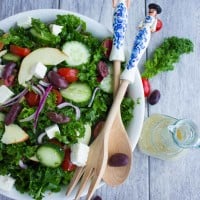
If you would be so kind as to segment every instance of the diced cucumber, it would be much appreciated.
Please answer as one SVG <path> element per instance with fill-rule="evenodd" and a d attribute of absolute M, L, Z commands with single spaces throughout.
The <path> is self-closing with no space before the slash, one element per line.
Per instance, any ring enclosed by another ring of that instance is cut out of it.
<path fill-rule="evenodd" d="M 66 42 L 63 46 L 62 51 L 68 56 L 66 60 L 66 61 L 69 66 L 77 66 L 82 64 L 87 63 L 90 57 L 90 53 L 88 49 L 83 43 L 76 41 L 69 41 L 71 42 Z"/>
<path fill-rule="evenodd" d="M 77 82 L 71 84 L 65 89 L 61 90 L 61 92 L 62 96 L 68 100 L 72 101 L 72 102 L 81 106 L 88 105 L 86 104 L 90 101 L 92 94 L 92 93 L 91 89 L 87 83 Z"/>
<path fill-rule="evenodd" d="M 86 124 L 84 125 L 85 129 L 84 136 L 83 137 L 78 139 L 78 143 L 82 143 L 88 145 L 90 141 L 91 135 L 91 126 L 88 124 Z"/>
<path fill-rule="evenodd" d="M 52 144 L 47 143 L 42 145 L 37 149 L 36 156 L 40 162 L 41 163 L 45 166 L 55 168 L 61 165 L 64 158 L 64 152 L 58 145 Z"/>
<path fill-rule="evenodd" d="M 108 76 L 104 77 L 102 81 L 101 82 L 99 87 L 105 92 L 108 93 L 112 93 L 113 91 L 113 75 L 112 74 L 108 74 Z"/>
<path fill-rule="evenodd" d="M 7 53 L 1 57 L 3 58 L 3 59 L 7 61 L 19 62 L 21 58 L 21 57 L 11 53 Z"/>

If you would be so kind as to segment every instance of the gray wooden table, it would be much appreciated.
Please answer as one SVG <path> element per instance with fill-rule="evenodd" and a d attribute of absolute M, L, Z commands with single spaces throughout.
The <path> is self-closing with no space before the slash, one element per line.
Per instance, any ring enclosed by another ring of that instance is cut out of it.
<path fill-rule="evenodd" d="M 159 103 L 153 106 L 146 106 L 146 116 L 152 113 L 161 113 L 173 116 L 179 118 L 189 118 L 200 125 L 200 106 L 199 101 L 200 87 L 200 80 L 199 76 L 200 70 L 200 0 L 169 0 L 165 1 L 161 0 L 155 0 L 154 2 L 159 4 L 164 9 L 160 16 L 164 24 L 162 31 L 153 35 L 151 40 L 150 45 L 139 66 L 141 71 L 144 70 L 142 66 L 146 58 L 148 58 L 156 47 L 162 42 L 164 37 L 175 36 L 186 37 L 192 40 L 195 46 L 192 54 L 182 56 L 174 71 L 168 72 L 157 76 L 151 80 L 151 84 L 154 89 L 159 89 L 161 93 L 161 99 Z M 104 186 L 95 192 L 105 200 L 196 200 L 200 200 L 200 167 L 199 150 L 192 150 L 183 158 L 177 161 L 171 162 L 163 161 L 149 157 L 141 153 L 136 149 L 133 154 L 134 157 L 132 171 L 127 181 L 121 186 L 114 188 L 108 186 Z M 17 13 L 29 10 L 43 8 L 59 8 L 77 12 L 90 17 L 100 22 L 111 29 L 112 27 L 112 11 L 111 0 L 18 0 L 0 0 L 0 20 Z M 131 48 L 133 39 L 136 33 L 138 23 L 144 18 L 147 5 L 153 2 L 149 0 L 132 0 L 129 12 L 129 22 L 127 42 L 129 48 Z M 9 200 L 9 199 L 0 195 L 0 200 Z"/>

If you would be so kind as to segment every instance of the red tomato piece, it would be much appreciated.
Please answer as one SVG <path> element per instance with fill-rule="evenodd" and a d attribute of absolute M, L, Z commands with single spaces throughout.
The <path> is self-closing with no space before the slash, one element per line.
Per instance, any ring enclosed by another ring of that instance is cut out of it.
<path fill-rule="evenodd" d="M 27 102 L 30 107 L 37 106 L 39 105 L 40 98 L 39 94 L 34 93 L 36 92 L 30 91 L 25 95 L 25 98 Z"/>
<path fill-rule="evenodd" d="M 160 30 L 162 28 L 163 24 L 161 20 L 159 19 L 157 19 L 156 32 Z"/>
<path fill-rule="evenodd" d="M 57 71 L 57 72 L 60 76 L 64 77 L 67 82 L 69 83 L 76 82 L 78 79 L 78 73 L 79 73 L 78 69 L 65 67 L 66 68 L 59 68 Z"/>
<path fill-rule="evenodd" d="M 76 169 L 76 165 L 73 164 L 70 159 L 70 154 L 71 152 L 69 148 L 68 147 L 65 151 L 65 156 L 63 161 L 61 165 L 62 169 L 65 171 L 74 171 Z"/>
<path fill-rule="evenodd" d="M 31 51 L 30 49 L 21 47 L 16 45 L 10 45 L 10 52 L 16 55 L 23 57 L 27 56 Z"/>
<path fill-rule="evenodd" d="M 63 100 L 62 96 L 59 90 L 53 88 L 51 91 L 52 92 L 56 95 L 56 104 L 59 105 Z"/>
<path fill-rule="evenodd" d="M 1 41 L 0 43 L 0 50 L 2 50 L 4 46 L 4 45 Z"/>
<path fill-rule="evenodd" d="M 109 58 L 112 48 L 112 43 L 113 43 L 112 39 L 108 38 L 109 39 L 105 39 L 102 43 L 102 45 L 105 49 L 105 50 L 104 54 L 106 58 Z"/>
<path fill-rule="evenodd" d="M 149 83 L 148 79 L 143 77 L 142 80 L 143 87 L 144 91 L 144 96 L 147 97 L 148 97 L 151 91 L 150 83 Z"/>

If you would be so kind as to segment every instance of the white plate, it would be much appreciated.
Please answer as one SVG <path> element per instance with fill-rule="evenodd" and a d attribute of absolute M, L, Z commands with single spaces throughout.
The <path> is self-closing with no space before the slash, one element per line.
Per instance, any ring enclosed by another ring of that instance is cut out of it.
<path fill-rule="evenodd" d="M 24 18 L 28 16 L 29 17 L 38 18 L 45 22 L 50 22 L 55 19 L 57 14 L 73 14 L 80 17 L 82 19 L 87 23 L 87 30 L 97 37 L 101 39 L 106 38 L 104 37 L 112 36 L 112 32 L 108 30 L 105 26 L 85 16 L 75 13 L 64 10 L 52 9 L 40 9 L 38 10 L 34 10 L 25 12 L 12 16 L 0 21 L 0 29 L 3 29 L 5 32 L 9 30 L 10 27 L 15 26 L 17 21 Z M 134 117 L 130 124 L 130 125 L 127 129 L 132 146 L 133 151 L 134 150 L 138 141 L 141 132 L 144 116 L 144 111 L 145 105 L 143 92 L 143 88 L 139 71 L 137 70 L 135 79 L 135 83 L 129 86 L 129 95 L 136 101 L 139 97 L 140 101 L 140 104 L 137 104 L 134 110 Z M 66 189 L 65 187 L 61 192 L 57 193 L 47 193 L 44 198 L 46 200 L 65 200 L 63 199 L 71 200 L 74 198 L 75 191 L 67 199 L 65 195 Z M 21 194 L 14 189 L 9 192 L 5 192 L 0 190 L 0 194 L 4 195 L 11 198 L 21 200 L 28 200 L 32 198 L 26 194 Z"/>

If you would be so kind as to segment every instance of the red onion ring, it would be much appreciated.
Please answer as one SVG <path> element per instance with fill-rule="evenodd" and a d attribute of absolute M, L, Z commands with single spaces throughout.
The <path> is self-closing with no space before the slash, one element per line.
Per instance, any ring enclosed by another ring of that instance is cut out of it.
<path fill-rule="evenodd" d="M 76 120 L 78 120 L 79 119 L 81 115 L 80 108 L 72 104 L 67 102 L 64 102 L 60 104 L 56 107 L 60 109 L 61 109 L 65 107 L 69 106 L 74 108 L 76 113 Z"/>
<path fill-rule="evenodd" d="M 93 93 L 90 101 L 88 105 L 88 107 L 91 107 L 93 103 L 94 99 L 96 95 L 96 93 L 100 88 L 97 87 L 97 89 L 96 87 Z"/>
<path fill-rule="evenodd" d="M 46 132 L 44 132 L 40 134 L 37 139 L 38 144 L 42 144 L 42 141 L 45 135 L 47 135 Z"/>

